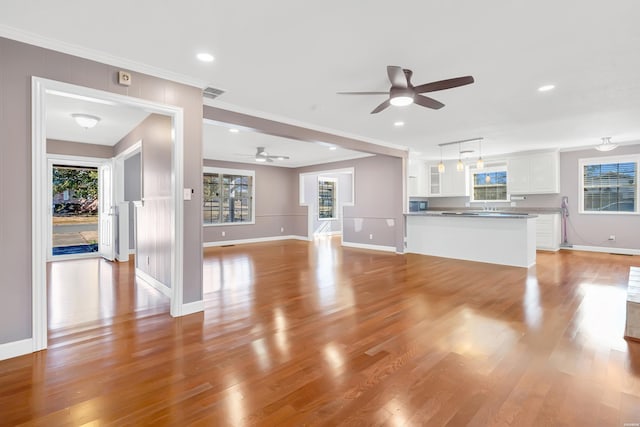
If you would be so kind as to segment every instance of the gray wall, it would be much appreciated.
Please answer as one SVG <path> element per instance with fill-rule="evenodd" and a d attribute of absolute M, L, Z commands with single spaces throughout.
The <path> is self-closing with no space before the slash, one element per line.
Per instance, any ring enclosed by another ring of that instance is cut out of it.
<path fill-rule="evenodd" d="M 115 152 L 120 153 L 138 141 L 142 140 L 142 177 L 143 190 L 142 195 L 143 205 L 135 208 L 136 238 L 135 246 L 137 250 L 136 266 L 140 269 L 168 287 L 172 287 L 171 278 L 171 211 L 172 206 L 171 193 L 171 166 L 172 150 L 171 131 L 172 125 L 170 117 L 152 114 L 122 139 L 115 147 Z M 129 196 L 140 199 L 139 186 L 137 195 L 133 185 L 125 186 L 125 195 L 129 187 Z M 139 185 L 140 169 L 134 167 L 133 173 L 137 172 Z M 125 161 L 125 172 L 127 164 Z M 129 166 L 133 166 L 131 161 Z"/>
<path fill-rule="evenodd" d="M 528 195 L 526 200 L 516 202 L 518 208 L 560 208 L 562 196 L 567 196 L 569 200 L 569 214 L 567 231 L 569 244 L 580 245 L 632 249 L 640 249 L 640 215 L 579 214 L 579 160 L 583 159 L 625 155 L 626 154 L 640 154 L 640 144 L 632 145 L 620 146 L 611 152 L 605 153 L 592 149 L 560 152 L 560 178 L 561 190 L 560 194 L 546 195 Z M 468 197 L 435 198 L 428 198 L 430 208 L 464 207 Z M 615 241 L 609 241 L 608 237 L 612 234 L 617 236 Z M 510 206 L 507 204 L 496 204 L 500 206 Z"/>
<path fill-rule="evenodd" d="M 298 177 L 294 169 L 260 165 L 210 160 L 204 160 L 204 166 L 248 170 L 255 170 L 255 224 L 246 224 L 211 226 L 204 226 L 204 242 L 215 242 L 281 236 L 286 235 L 307 236 L 307 223 L 306 208 L 299 206 L 297 202 Z M 283 226 L 285 231 L 280 231 Z M 225 236 L 221 235 L 224 230 Z"/>
<path fill-rule="evenodd" d="M 134 201 L 141 201 L 142 197 L 142 164 L 141 153 L 137 153 L 132 156 L 124 160 L 124 200 L 130 202 L 128 203 L 129 215 L 129 249 L 135 249 L 135 240 L 136 236 L 135 229 L 136 226 L 135 209 Z"/>
<path fill-rule="evenodd" d="M 103 158 L 109 158 L 113 157 L 113 146 L 82 143 L 49 139 L 47 139 L 47 145 L 46 150 L 48 154 L 53 154 L 88 157 Z"/>
<path fill-rule="evenodd" d="M 381 155 L 371 157 L 312 166 L 297 169 L 297 173 L 304 173 L 354 167 L 354 175 L 355 197 L 354 206 L 344 208 L 343 227 L 343 241 L 349 243 L 364 244 L 395 247 L 398 252 L 404 252 L 404 225 L 402 187 L 403 188 L 402 158 Z M 368 238 L 371 233 L 373 239 Z"/>
<path fill-rule="evenodd" d="M 32 337 L 31 252 L 31 77 L 36 76 L 176 106 L 183 108 L 185 129 L 184 166 L 184 186 L 196 189 L 193 200 L 184 204 L 184 303 L 202 300 L 202 229 L 201 225 L 202 105 L 202 93 L 200 89 L 133 72 L 132 86 L 124 87 L 117 84 L 117 72 L 119 68 L 6 39 L 0 38 L 0 120 L 0 269 L 3 275 L 0 285 L 0 344 L 26 339 Z"/>

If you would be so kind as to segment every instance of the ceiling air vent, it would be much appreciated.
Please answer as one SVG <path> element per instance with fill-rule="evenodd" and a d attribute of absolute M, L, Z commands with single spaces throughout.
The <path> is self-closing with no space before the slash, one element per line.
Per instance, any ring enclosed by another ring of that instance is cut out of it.
<path fill-rule="evenodd" d="M 225 93 L 223 90 L 211 87 L 208 87 L 204 89 L 203 93 L 203 97 L 209 98 L 211 99 L 215 99 L 221 95 Z"/>

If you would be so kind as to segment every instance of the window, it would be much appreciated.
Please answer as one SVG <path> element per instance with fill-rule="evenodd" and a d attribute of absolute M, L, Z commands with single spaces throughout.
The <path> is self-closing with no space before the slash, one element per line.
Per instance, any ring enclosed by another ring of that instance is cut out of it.
<path fill-rule="evenodd" d="M 476 169 L 472 171 L 471 175 L 472 183 L 472 188 L 471 201 L 508 201 L 507 186 L 507 176 L 506 165 L 490 167 L 480 170 Z"/>
<path fill-rule="evenodd" d="M 318 177 L 318 219 L 322 220 L 322 219 L 326 220 L 337 219 L 335 206 L 336 198 L 336 188 L 337 180 L 332 178 L 328 178 Z"/>
<path fill-rule="evenodd" d="M 638 213 L 637 199 L 638 191 L 637 173 L 639 160 L 638 156 L 624 156 L 618 157 L 587 159 L 579 160 L 581 189 L 580 213 Z"/>
<path fill-rule="evenodd" d="M 203 221 L 205 225 L 247 223 L 254 223 L 254 171 L 210 168 L 205 167 L 203 177 Z"/>

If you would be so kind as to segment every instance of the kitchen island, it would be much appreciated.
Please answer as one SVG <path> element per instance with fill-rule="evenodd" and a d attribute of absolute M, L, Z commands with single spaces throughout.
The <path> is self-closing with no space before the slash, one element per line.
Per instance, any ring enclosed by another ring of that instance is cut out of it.
<path fill-rule="evenodd" d="M 446 212 L 429 211 L 425 212 L 406 214 L 406 251 L 412 253 L 529 268 L 536 264 L 536 215 L 506 212 L 480 212 L 460 211 Z"/>

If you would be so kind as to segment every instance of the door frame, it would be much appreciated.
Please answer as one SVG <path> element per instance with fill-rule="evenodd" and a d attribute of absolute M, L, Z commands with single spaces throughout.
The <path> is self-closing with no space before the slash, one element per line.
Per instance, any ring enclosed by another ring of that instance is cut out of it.
<path fill-rule="evenodd" d="M 114 157 L 114 203 L 118 208 L 118 248 L 116 249 L 117 259 L 120 262 L 128 262 L 130 253 L 129 230 L 130 225 L 129 216 L 129 212 L 127 209 L 127 229 L 125 234 L 122 228 L 123 223 L 120 219 L 124 213 L 120 209 L 125 202 L 128 210 L 129 203 L 135 203 L 141 201 L 125 201 L 125 192 L 124 165 L 126 160 L 140 152 L 142 161 L 142 138 L 125 150 Z M 141 192 L 140 197 L 143 198 L 144 179 L 143 174 L 143 169 L 141 164 L 140 184 L 141 186 Z M 122 253 L 124 235 L 126 235 L 126 254 Z M 134 248 L 134 253 L 137 261 L 137 243 Z M 135 228 L 135 219 L 134 222 L 134 243 L 137 232 Z"/>
<path fill-rule="evenodd" d="M 52 171 L 54 164 L 58 164 L 70 166 L 81 166 L 98 168 L 110 159 L 79 156 L 52 154 L 47 154 L 48 194 L 49 206 L 46 210 L 48 218 L 47 257 L 47 261 L 54 261 L 72 259 L 97 257 L 101 256 L 100 252 L 81 254 L 52 256 L 52 250 L 53 244 L 52 240 L 53 230 L 52 232 L 53 224 L 52 223 L 53 213 L 50 208 L 53 197 L 52 186 Z M 99 231 L 100 214 L 100 209 L 98 215 L 98 229 Z M 100 181 L 100 174 L 98 174 L 98 181 Z"/>
<path fill-rule="evenodd" d="M 140 108 L 151 113 L 161 114 L 172 118 L 172 165 L 171 198 L 172 202 L 171 215 L 171 275 L 172 279 L 170 313 L 175 317 L 183 315 L 183 285 L 184 207 L 182 203 L 184 175 L 183 155 L 184 135 L 184 113 L 182 108 L 149 101 L 143 99 L 33 76 L 31 84 L 32 90 L 32 217 L 31 243 L 32 249 L 32 322 L 33 352 L 47 348 L 47 292 L 46 257 L 47 219 L 48 194 L 47 187 L 46 116 L 47 111 L 46 96 L 47 91 L 56 91 L 98 102 L 106 102 Z"/>

